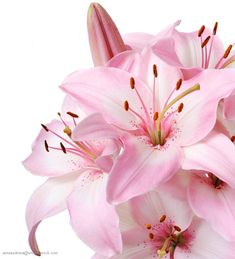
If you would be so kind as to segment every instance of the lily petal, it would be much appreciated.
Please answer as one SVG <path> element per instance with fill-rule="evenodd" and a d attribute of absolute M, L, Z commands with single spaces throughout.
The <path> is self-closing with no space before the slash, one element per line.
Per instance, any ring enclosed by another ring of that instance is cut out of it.
<path fill-rule="evenodd" d="M 46 218 L 50 217 L 66 209 L 66 201 L 67 197 L 72 191 L 74 184 L 80 173 L 73 173 L 68 175 L 62 176 L 55 178 L 51 178 L 48 180 L 34 192 L 29 201 L 27 206 L 26 213 L 26 220 L 29 232 L 29 244 L 32 250 L 36 255 L 40 255 L 40 252 L 38 248 L 35 235 L 37 229 L 40 222 Z"/>
<path fill-rule="evenodd" d="M 133 136 L 128 136 L 123 138 L 124 146 L 124 150 L 110 173 L 107 189 L 108 196 L 108 200 L 113 203 L 120 203 L 126 201 L 131 198 L 146 192 L 158 186 L 172 177 L 176 173 L 180 166 L 182 156 L 180 148 L 172 143 L 168 146 L 161 149 L 154 149 L 146 144 L 144 139 L 140 140 Z"/>
<path fill-rule="evenodd" d="M 150 43 L 154 36 L 152 34 L 137 32 L 135 33 L 131 33 L 123 35 L 123 37 L 125 44 L 131 47 L 131 49 L 138 51 L 142 51 L 142 49 L 146 47 Z"/>
<path fill-rule="evenodd" d="M 183 169 L 190 170 L 190 169 L 201 170 L 211 172 L 219 178 L 227 183 L 233 187 L 235 187 L 235 159 L 234 161 L 235 153 L 235 147 L 231 140 L 221 133 L 212 132 L 209 136 L 202 141 L 196 144 L 184 148 L 185 159 L 182 165 Z"/>
<path fill-rule="evenodd" d="M 223 107 L 224 113 L 224 117 L 229 120 L 235 120 L 235 94 L 232 95 L 224 99 Z"/>
<path fill-rule="evenodd" d="M 96 3 L 92 3 L 89 8 L 88 12 L 87 21 L 88 33 L 89 37 L 90 47 L 94 63 L 96 66 L 103 65 L 114 56 L 119 53 L 124 51 L 127 49 L 119 32 L 115 24 L 110 16 L 104 8 L 100 4 Z"/>
<path fill-rule="evenodd" d="M 68 207 L 72 226 L 79 237 L 94 250 L 105 256 L 112 256 L 117 253 L 120 253 L 122 249 L 122 245 L 121 234 L 119 228 L 119 220 L 114 207 L 106 202 L 106 192 L 107 174 L 102 174 L 99 172 L 92 171 L 82 174 L 79 178 L 76 184 L 76 188 L 68 198 Z"/>

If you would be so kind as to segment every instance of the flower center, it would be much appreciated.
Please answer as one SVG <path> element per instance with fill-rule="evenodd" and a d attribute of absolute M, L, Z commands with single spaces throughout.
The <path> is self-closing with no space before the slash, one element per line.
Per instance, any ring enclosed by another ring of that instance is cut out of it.
<path fill-rule="evenodd" d="M 211 59 L 212 51 L 214 43 L 214 39 L 216 35 L 218 27 L 218 22 L 216 22 L 213 29 L 212 35 L 208 35 L 207 37 L 203 38 L 203 35 L 205 30 L 205 26 L 203 24 L 201 27 L 198 32 L 198 37 L 200 38 L 201 50 L 202 59 L 202 63 L 201 67 L 205 69 L 209 67 Z M 221 69 L 226 67 L 228 66 L 235 61 L 235 56 L 233 55 L 228 59 L 227 59 L 234 45 L 235 44 L 230 44 L 227 48 L 222 56 L 223 57 L 220 57 L 218 61 L 215 65 L 214 67 L 217 69 Z"/>
<path fill-rule="evenodd" d="M 165 144 L 166 140 L 170 133 L 172 129 L 172 125 L 174 121 L 172 119 L 174 114 L 182 112 L 185 104 L 181 102 L 175 110 L 173 106 L 186 96 L 196 91 L 200 90 L 200 85 L 196 84 L 181 93 L 177 96 L 171 100 L 174 93 L 180 89 L 183 81 L 180 78 L 177 82 L 175 87 L 169 95 L 162 109 L 162 110 L 157 111 L 156 104 L 156 79 L 158 76 L 157 67 L 154 63 L 153 68 L 153 72 L 154 78 L 152 90 L 152 106 L 149 110 L 153 110 L 149 114 L 148 107 L 145 103 L 136 87 L 134 78 L 132 76 L 130 79 L 130 86 L 132 90 L 134 90 L 144 112 L 143 116 L 136 111 L 132 108 L 127 100 L 124 101 L 124 110 L 130 112 L 141 121 L 138 126 L 144 131 L 146 136 L 150 139 L 151 144 L 154 146 L 160 145 L 161 146 Z M 173 110 L 169 111 L 173 108 Z"/>
<path fill-rule="evenodd" d="M 214 174 L 209 172 L 210 173 L 205 173 L 203 177 L 204 177 L 204 180 L 208 183 L 214 188 L 218 190 L 220 190 L 226 185 L 225 182 L 224 182 L 215 175 Z"/>
<path fill-rule="evenodd" d="M 154 251 L 154 254 L 157 253 L 158 258 L 163 258 L 166 254 L 170 254 L 170 259 L 174 259 L 174 255 L 176 247 L 179 247 L 185 250 L 185 251 L 189 251 L 190 246 L 193 239 L 193 235 L 187 230 L 183 231 L 182 232 L 180 227 L 174 224 L 174 222 L 168 219 L 167 219 L 166 215 L 162 215 L 158 223 L 154 225 L 148 224 L 145 225 L 146 229 L 149 231 L 148 236 L 149 239 Z"/>
<path fill-rule="evenodd" d="M 49 132 L 57 137 L 60 141 L 59 146 L 50 146 L 47 141 L 46 139 L 44 142 L 44 146 L 46 151 L 48 152 L 51 150 L 59 150 L 63 152 L 65 154 L 69 153 L 77 155 L 87 160 L 89 160 L 94 161 L 97 157 L 97 152 L 94 147 L 91 146 L 88 142 L 84 141 L 75 141 L 71 138 L 72 132 L 71 125 L 69 126 L 63 119 L 60 113 L 58 113 L 58 117 L 59 116 L 61 121 L 64 125 L 64 127 L 63 134 L 58 133 L 49 127 L 43 124 L 41 124 L 41 125 L 45 131 Z M 72 119 L 75 128 L 77 126 L 76 119 L 80 117 L 76 114 L 71 112 L 67 112 L 67 113 Z"/>

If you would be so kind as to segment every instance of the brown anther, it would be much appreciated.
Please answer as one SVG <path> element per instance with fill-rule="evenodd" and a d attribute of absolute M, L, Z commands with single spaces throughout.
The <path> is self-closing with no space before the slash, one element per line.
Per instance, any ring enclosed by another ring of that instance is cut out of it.
<path fill-rule="evenodd" d="M 184 108 L 184 104 L 183 103 L 179 103 L 181 104 L 179 105 L 177 110 L 179 113 L 182 112 L 183 108 Z"/>
<path fill-rule="evenodd" d="M 128 101 L 125 101 L 124 104 L 124 108 L 127 112 L 129 109 L 129 105 Z"/>
<path fill-rule="evenodd" d="M 65 131 L 63 132 L 69 136 L 71 136 L 72 132 L 72 131 L 69 127 L 65 127 L 63 131 Z"/>
<path fill-rule="evenodd" d="M 153 66 L 153 73 L 156 78 L 158 75 L 157 67 L 155 63 Z"/>
<path fill-rule="evenodd" d="M 213 30 L 213 35 L 216 35 L 218 27 L 218 22 L 215 22 L 215 24 Z"/>
<path fill-rule="evenodd" d="M 152 228 L 151 224 L 146 224 L 146 229 L 150 230 Z"/>
<path fill-rule="evenodd" d="M 149 237 L 152 241 L 154 238 L 154 234 L 153 233 L 149 233 Z"/>
<path fill-rule="evenodd" d="M 233 46 L 231 43 L 226 50 L 223 56 L 223 58 L 227 58 L 230 53 Z"/>
<path fill-rule="evenodd" d="M 202 25 L 198 32 L 198 37 L 201 37 L 205 29 L 205 27 L 206 26 Z"/>
<path fill-rule="evenodd" d="M 66 154 L 67 152 L 66 153 L 66 148 L 64 146 L 62 142 L 60 142 L 60 145 L 63 152 L 64 153 Z"/>
<path fill-rule="evenodd" d="M 181 228 L 179 226 L 175 225 L 174 228 L 176 231 L 181 232 Z"/>
<path fill-rule="evenodd" d="M 44 140 L 44 146 L 47 152 L 49 152 L 49 148 L 48 144 L 46 140 Z"/>
<path fill-rule="evenodd" d="M 78 118 L 80 117 L 76 114 L 71 112 L 67 112 L 67 114 L 71 116 L 73 118 Z"/>
<path fill-rule="evenodd" d="M 182 84 L 182 81 L 184 80 L 180 79 L 179 79 L 176 84 L 176 90 L 179 90 Z"/>
<path fill-rule="evenodd" d="M 48 132 L 50 130 L 47 128 L 48 127 L 43 124 L 41 124 L 42 128 L 46 131 Z"/>
<path fill-rule="evenodd" d="M 202 42 L 201 47 L 202 48 L 204 48 L 208 43 L 211 37 L 212 36 L 209 36 Z"/>
<path fill-rule="evenodd" d="M 161 216 L 159 221 L 161 222 L 159 223 L 163 223 L 166 219 L 166 215 L 163 215 Z"/>
<path fill-rule="evenodd" d="M 130 80 L 130 85 L 131 89 L 134 89 L 135 87 L 135 81 L 133 77 L 131 77 Z"/>
<path fill-rule="evenodd" d="M 57 113 L 59 117 L 61 117 L 61 113 L 59 112 Z"/>
<path fill-rule="evenodd" d="M 157 121 L 159 114 L 158 112 L 155 112 L 153 117 L 154 121 Z"/>
<path fill-rule="evenodd" d="M 232 142 L 235 142 L 235 135 L 234 135 L 230 138 Z"/>

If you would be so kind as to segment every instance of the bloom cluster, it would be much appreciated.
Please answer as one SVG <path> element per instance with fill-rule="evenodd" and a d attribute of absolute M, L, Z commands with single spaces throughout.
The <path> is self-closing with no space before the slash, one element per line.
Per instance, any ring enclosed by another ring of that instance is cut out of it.
<path fill-rule="evenodd" d="M 29 233 L 29 243 L 32 250 L 36 255 L 41 255 L 36 240 L 36 231 L 41 221 L 66 209 L 69 213 L 71 224 L 80 239 L 95 251 L 94 259 L 148 259 L 155 258 L 184 259 L 235 259 L 235 77 L 235 55 L 230 44 L 226 49 L 217 35 L 218 23 L 210 30 L 203 25 L 198 31 L 190 33 L 179 32 L 176 28 L 180 23 L 179 21 L 169 26 L 156 35 L 137 33 L 121 35 L 108 13 L 98 4 L 91 4 L 88 13 L 88 31 L 92 55 L 95 67 L 71 73 L 61 84 L 61 89 L 67 94 L 58 117 L 47 124 L 42 124 L 42 128 L 32 147 L 32 152 L 23 164 L 33 174 L 48 177 L 47 181 L 34 192 L 28 203 L 26 217 Z"/>

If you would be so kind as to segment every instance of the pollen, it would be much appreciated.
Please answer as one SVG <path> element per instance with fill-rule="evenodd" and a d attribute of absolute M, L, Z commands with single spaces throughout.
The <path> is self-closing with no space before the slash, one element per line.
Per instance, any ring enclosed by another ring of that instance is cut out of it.
<path fill-rule="evenodd" d="M 66 154 L 66 152 L 67 154 L 66 149 L 62 142 L 60 142 L 60 145 L 63 152 L 64 153 Z"/>
<path fill-rule="evenodd" d="M 235 135 L 234 135 L 230 138 L 232 142 L 235 142 Z"/>
<path fill-rule="evenodd" d="M 78 118 L 80 117 L 76 114 L 71 112 L 67 112 L 67 114 L 71 116 L 73 118 Z"/>
<path fill-rule="evenodd" d="M 215 22 L 215 24 L 213 30 L 213 35 L 216 35 L 218 27 L 218 22 Z"/>
<path fill-rule="evenodd" d="M 130 85 L 131 89 L 134 89 L 135 87 L 135 81 L 133 77 L 131 77 L 130 80 Z"/>
<path fill-rule="evenodd" d="M 161 222 L 159 223 L 163 223 L 166 219 L 166 215 L 163 215 L 161 216 L 159 221 Z"/>
<path fill-rule="evenodd" d="M 153 74 L 155 78 L 158 76 L 158 73 L 156 64 L 154 64 L 153 67 Z"/>
<path fill-rule="evenodd" d="M 208 43 L 211 37 L 212 36 L 209 36 L 202 42 L 201 47 L 202 48 L 204 48 Z"/>
<path fill-rule="evenodd" d="M 150 230 L 152 228 L 151 224 L 146 224 L 146 229 Z"/>
<path fill-rule="evenodd" d="M 47 128 L 48 127 L 43 124 L 41 124 L 42 128 L 46 131 L 48 132 L 50 130 Z"/>
<path fill-rule="evenodd" d="M 198 32 L 198 37 L 201 37 L 205 29 L 205 27 L 206 26 L 202 25 Z"/>
<path fill-rule="evenodd" d="M 149 233 L 149 237 L 152 241 L 154 238 L 154 234 L 153 233 Z"/>
<path fill-rule="evenodd" d="M 49 152 L 49 148 L 48 144 L 46 140 L 44 140 L 44 146 L 46 151 Z"/>
<path fill-rule="evenodd" d="M 179 105 L 177 110 L 179 113 L 182 112 L 183 108 L 184 108 L 184 104 L 183 103 L 179 103 L 181 104 Z"/>
<path fill-rule="evenodd" d="M 233 45 L 231 43 L 226 50 L 223 57 L 224 59 L 228 57 L 232 49 Z"/>
<path fill-rule="evenodd" d="M 63 132 L 69 136 L 71 136 L 72 132 L 70 128 L 68 127 L 69 126 L 65 127 L 63 131 L 65 131 Z"/>
<path fill-rule="evenodd" d="M 176 84 L 176 90 L 179 90 L 182 84 L 182 79 L 179 79 Z"/>
<path fill-rule="evenodd" d="M 179 226 L 175 225 L 174 228 L 176 231 L 181 232 L 181 228 Z"/>
<path fill-rule="evenodd" d="M 124 104 L 124 108 L 127 112 L 129 109 L 129 105 L 128 101 L 125 101 Z"/>
<path fill-rule="evenodd" d="M 153 118 L 154 121 L 157 121 L 159 114 L 158 112 L 155 112 Z"/>

